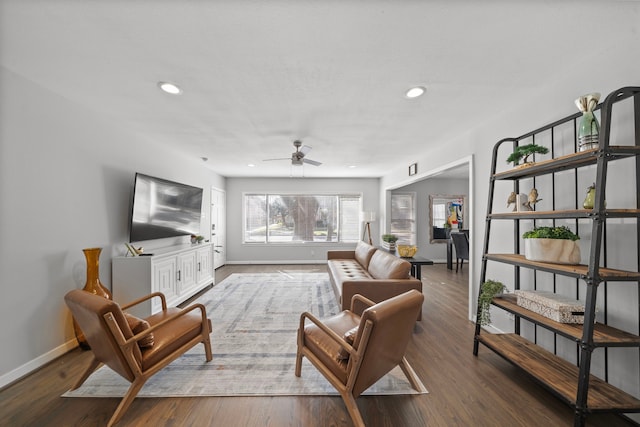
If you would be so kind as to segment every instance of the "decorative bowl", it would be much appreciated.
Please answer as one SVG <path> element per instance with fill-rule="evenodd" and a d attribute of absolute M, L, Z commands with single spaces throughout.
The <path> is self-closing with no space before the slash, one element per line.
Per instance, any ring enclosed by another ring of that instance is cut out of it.
<path fill-rule="evenodd" d="M 417 246 L 405 245 L 397 245 L 397 250 L 400 257 L 404 257 L 409 258 L 413 257 L 417 252 L 418 250 Z"/>

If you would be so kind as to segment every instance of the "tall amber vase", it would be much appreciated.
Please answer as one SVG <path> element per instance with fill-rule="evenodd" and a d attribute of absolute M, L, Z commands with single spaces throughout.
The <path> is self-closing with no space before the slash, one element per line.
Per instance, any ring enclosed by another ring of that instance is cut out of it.
<path fill-rule="evenodd" d="M 102 248 L 87 248 L 83 250 L 86 260 L 86 282 L 83 290 L 108 299 L 112 298 L 111 292 L 100 282 L 99 273 L 99 259 Z M 74 327 L 74 331 L 78 342 L 81 348 L 86 350 L 90 348 L 78 324 L 74 319 L 73 323 Z"/>

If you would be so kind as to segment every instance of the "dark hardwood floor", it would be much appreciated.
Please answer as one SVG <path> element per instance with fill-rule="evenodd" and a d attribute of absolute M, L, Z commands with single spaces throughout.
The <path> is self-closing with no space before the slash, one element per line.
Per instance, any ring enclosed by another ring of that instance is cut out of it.
<path fill-rule="evenodd" d="M 430 392 L 426 395 L 361 397 L 357 400 L 367 426 L 573 426 L 573 411 L 497 355 L 482 347 L 478 357 L 472 355 L 474 325 L 467 320 L 467 265 L 461 274 L 438 265 L 423 267 L 422 277 L 426 299 L 423 308 L 423 320 L 416 325 L 414 338 L 408 349 L 407 358 Z M 206 397 L 200 398 L 140 398 L 135 400 L 118 425 L 129 426 L 352 426 L 351 421 L 340 397 Z M 89 361 L 90 353 L 76 349 L 50 363 L 27 377 L 0 391 L 0 426 L 104 426 L 120 401 L 113 398 L 65 398 L 59 397 L 72 385 Z M 220 268 L 216 273 L 217 282 L 235 272 L 264 272 L 284 269 L 289 270 L 326 271 L 324 265 L 260 265 L 246 266 L 232 265 Z M 612 414 L 591 415 L 587 420 L 589 426 L 628 426 L 633 424 Z"/>

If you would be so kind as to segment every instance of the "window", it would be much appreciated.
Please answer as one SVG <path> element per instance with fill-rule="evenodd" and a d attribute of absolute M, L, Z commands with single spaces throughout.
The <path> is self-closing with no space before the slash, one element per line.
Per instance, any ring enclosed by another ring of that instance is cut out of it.
<path fill-rule="evenodd" d="M 243 211 L 244 217 L 244 243 L 297 243 L 320 242 L 355 242 L 359 240 L 360 228 L 359 214 L 361 209 L 361 195 L 322 195 L 300 194 L 245 194 Z"/>
<path fill-rule="evenodd" d="M 395 234 L 398 238 L 398 244 L 416 245 L 416 224 L 415 217 L 416 213 L 415 204 L 415 193 L 391 193 L 391 208 L 390 233 Z"/>

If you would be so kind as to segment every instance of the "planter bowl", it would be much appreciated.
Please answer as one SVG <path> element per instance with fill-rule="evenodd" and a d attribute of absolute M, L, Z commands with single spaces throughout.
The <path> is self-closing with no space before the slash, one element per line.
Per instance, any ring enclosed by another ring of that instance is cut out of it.
<path fill-rule="evenodd" d="M 397 245 L 397 250 L 400 257 L 404 257 L 411 258 L 416 254 L 418 250 L 417 246 L 405 245 Z"/>
<path fill-rule="evenodd" d="M 578 264 L 581 260 L 580 250 L 576 241 L 561 239 L 535 238 L 528 238 L 524 240 L 525 258 L 532 261 L 536 261 L 563 264 Z"/>

